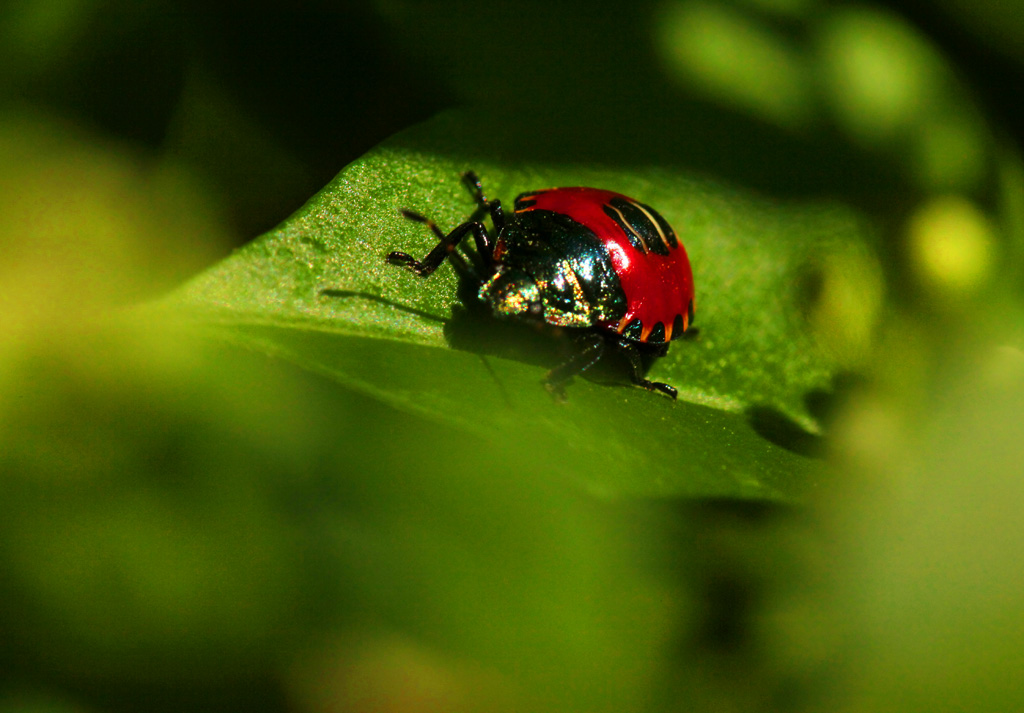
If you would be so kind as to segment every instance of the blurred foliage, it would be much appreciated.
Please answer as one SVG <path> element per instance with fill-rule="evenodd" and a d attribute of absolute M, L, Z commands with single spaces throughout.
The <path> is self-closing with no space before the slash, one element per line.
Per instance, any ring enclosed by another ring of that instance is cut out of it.
<path fill-rule="evenodd" d="M 1020 2 L 847 4 L 820 0 L 658 0 L 555 3 L 385 0 L 279 6 L 41 0 L 0 5 L 0 711 L 310 711 L 1019 710 L 1021 571 L 1018 563 L 1024 325 L 1024 174 L 1019 157 L 1022 20 Z M 656 204 L 683 235 L 695 267 L 699 331 L 650 368 L 681 389 L 678 404 L 629 387 L 615 363 L 571 384 L 568 404 L 552 404 L 538 383 L 556 348 L 480 318 L 447 267 L 425 282 L 383 264 L 387 249 L 427 250 L 431 237 L 395 213 L 408 205 L 452 227 L 473 208 L 456 178 L 474 167 L 496 198 L 548 184 L 599 183 Z"/>

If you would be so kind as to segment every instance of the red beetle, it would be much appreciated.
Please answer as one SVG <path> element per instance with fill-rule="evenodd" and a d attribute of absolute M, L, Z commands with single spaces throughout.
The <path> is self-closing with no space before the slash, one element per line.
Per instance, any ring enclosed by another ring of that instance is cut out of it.
<path fill-rule="evenodd" d="M 464 174 L 481 211 L 490 214 L 494 227 L 494 235 L 479 221 L 469 220 L 445 235 L 434 222 L 415 212 L 401 211 L 406 218 L 427 224 L 441 241 L 421 262 L 404 252 L 390 252 L 387 262 L 405 267 L 426 278 L 449 256 L 468 267 L 455 249 L 461 239 L 472 232 L 485 273 L 480 279 L 479 296 L 499 316 L 542 322 L 569 330 L 579 347 L 575 356 L 548 373 L 545 382 L 550 391 L 560 395 L 565 382 L 597 362 L 609 345 L 627 355 L 634 384 L 676 398 L 676 388 L 644 378 L 642 354 L 664 355 L 670 341 L 680 336 L 691 326 L 694 316 L 694 283 L 687 252 L 668 223 L 653 208 L 616 192 L 584 187 L 556 188 L 523 193 L 515 199 L 513 214 L 507 219 L 499 200 L 488 200 L 475 173 Z"/>

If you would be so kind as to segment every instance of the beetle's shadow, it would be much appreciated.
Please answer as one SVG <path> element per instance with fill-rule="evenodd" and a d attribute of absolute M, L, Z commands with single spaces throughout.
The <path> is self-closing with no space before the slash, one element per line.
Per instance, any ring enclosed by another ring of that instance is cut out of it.
<path fill-rule="evenodd" d="M 563 330 L 544 324 L 531 324 L 496 318 L 490 308 L 478 298 L 479 281 L 471 272 L 459 275 L 456 297 L 450 318 L 446 319 L 434 314 L 367 292 L 330 288 L 323 289 L 318 293 L 321 298 L 350 299 L 366 300 L 396 309 L 442 325 L 444 338 L 451 348 L 484 356 L 500 357 L 549 370 L 558 367 L 574 354 L 576 346 L 569 335 L 572 330 Z M 608 349 L 602 359 L 578 377 L 602 385 L 631 387 L 629 361 L 615 349 Z M 658 358 L 657 354 L 641 352 L 644 374 Z M 682 338 L 688 340 L 696 337 L 698 330 L 692 327 Z"/>
<path fill-rule="evenodd" d="M 360 291 L 329 288 L 324 288 L 317 294 L 321 297 L 338 298 L 342 299 L 351 298 L 364 300 L 391 307 L 407 313 L 415 315 L 427 320 L 444 324 L 446 320 L 434 314 L 390 300 L 374 294 Z"/>
<path fill-rule="evenodd" d="M 362 299 L 391 307 L 442 325 L 443 335 L 451 348 L 484 356 L 494 356 L 548 369 L 555 368 L 573 354 L 573 343 L 567 336 L 546 325 L 533 325 L 498 319 L 477 296 L 477 283 L 472 276 L 460 276 L 457 291 L 458 300 L 454 305 L 449 319 L 366 292 L 328 288 L 318 292 L 321 297 Z M 810 390 L 803 398 L 808 411 L 822 426 L 824 435 L 812 433 L 777 408 L 765 405 L 755 405 L 746 409 L 746 417 L 753 430 L 771 443 L 802 456 L 813 458 L 825 457 L 827 433 L 836 413 L 852 392 L 863 385 L 863 377 L 853 373 L 840 373 L 833 378 L 831 388 Z M 631 387 L 628 360 L 611 348 L 600 361 L 578 377 L 601 385 Z M 653 353 L 641 353 L 644 374 L 659 357 Z M 698 338 L 700 328 L 692 327 L 679 340 L 690 341 Z"/>
<path fill-rule="evenodd" d="M 445 323 L 444 334 L 450 346 L 456 349 L 513 360 L 550 370 L 558 367 L 577 353 L 579 348 L 572 338 L 573 329 L 556 327 L 543 323 L 528 323 L 496 318 L 489 306 L 478 298 L 479 283 L 472 274 L 460 276 L 457 292 L 458 303 L 453 309 L 452 318 Z M 635 387 L 630 378 L 631 368 L 627 357 L 617 349 L 608 347 L 598 362 L 573 378 L 578 378 L 605 386 Z M 644 375 L 660 357 L 659 348 L 639 351 Z M 697 338 L 699 330 L 691 327 L 681 339 L 690 340 Z"/>
<path fill-rule="evenodd" d="M 444 336 L 450 347 L 454 349 L 490 356 L 495 356 L 549 369 L 563 361 L 568 354 L 569 340 L 556 338 L 547 325 L 536 325 L 497 318 L 486 303 L 478 298 L 479 282 L 471 275 L 460 275 L 457 290 L 457 302 L 453 305 L 451 318 L 444 323 Z"/>
<path fill-rule="evenodd" d="M 822 434 L 812 433 L 776 408 L 762 405 L 750 406 L 746 411 L 748 422 L 759 435 L 774 444 L 799 455 L 812 458 L 823 458 L 826 452 L 828 443 L 828 433 L 836 415 L 847 401 L 852 393 L 864 385 L 864 377 L 850 372 L 842 372 L 833 377 L 830 388 L 810 390 L 804 397 L 805 406 L 810 414 L 821 424 Z"/>
<path fill-rule="evenodd" d="M 454 349 L 486 355 L 503 357 L 531 364 L 551 366 L 558 363 L 560 351 L 549 334 L 527 325 L 496 319 L 487 308 L 477 299 L 475 283 L 469 278 L 459 279 L 458 302 L 453 305 L 451 317 L 447 319 L 426 311 L 367 292 L 332 288 L 324 288 L 317 294 L 322 298 L 363 300 L 386 306 L 442 325 L 443 335 L 449 346 Z"/>

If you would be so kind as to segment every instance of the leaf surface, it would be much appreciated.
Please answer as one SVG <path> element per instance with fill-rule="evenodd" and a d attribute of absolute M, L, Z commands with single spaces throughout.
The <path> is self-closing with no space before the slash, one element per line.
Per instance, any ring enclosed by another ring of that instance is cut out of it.
<path fill-rule="evenodd" d="M 800 496 L 820 478 L 820 462 L 807 456 L 818 426 L 806 404 L 827 391 L 848 358 L 811 329 L 809 318 L 840 264 L 843 284 L 853 290 L 876 279 L 862 222 L 852 210 L 836 204 L 782 205 L 677 169 L 511 162 L 492 152 L 494 127 L 476 117 L 450 112 L 398 135 L 351 165 L 281 226 L 253 242 L 170 297 L 164 304 L 212 327 L 221 338 L 282 357 L 399 408 L 491 439 L 523 444 L 523 468 L 539 458 L 609 495 L 729 497 L 787 499 Z M 471 215 L 474 204 L 458 177 L 469 168 L 480 173 L 489 196 L 509 204 L 519 192 L 554 185 L 590 185 L 618 191 L 656 207 L 677 230 L 691 257 L 698 296 L 694 336 L 674 342 L 667 356 L 653 363 L 648 376 L 677 386 L 678 403 L 630 386 L 625 369 L 615 359 L 569 385 L 567 403 L 554 403 L 540 385 L 547 369 L 559 363 L 558 345 L 536 337 L 530 329 L 485 318 L 459 301 L 472 302 L 472 285 L 461 284 L 453 269 L 444 265 L 426 281 L 385 263 L 384 255 L 396 248 L 421 256 L 436 242 L 426 227 L 404 220 L 397 211 L 405 206 L 429 215 L 448 231 Z M 528 139 L 509 134 L 510 152 L 528 151 Z"/>

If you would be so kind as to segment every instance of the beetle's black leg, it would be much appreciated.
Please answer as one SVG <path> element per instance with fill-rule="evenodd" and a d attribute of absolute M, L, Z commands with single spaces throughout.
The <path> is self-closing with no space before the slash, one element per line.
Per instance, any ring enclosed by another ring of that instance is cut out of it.
<path fill-rule="evenodd" d="M 478 209 L 489 214 L 492 220 L 496 234 L 500 235 L 505 226 L 504 212 L 501 203 L 499 199 L 489 200 L 483 192 L 482 182 L 474 171 L 468 171 L 463 174 L 463 178 L 469 187 L 478 205 Z"/>
<path fill-rule="evenodd" d="M 589 332 L 576 339 L 578 349 L 577 353 L 564 363 L 548 372 L 544 382 L 547 390 L 560 400 L 565 400 L 564 386 L 569 380 L 592 366 L 602 357 L 606 344 L 605 338 L 597 333 Z"/>
<path fill-rule="evenodd" d="M 490 216 L 493 224 L 496 236 L 500 236 L 505 228 L 505 221 L 503 209 L 499 198 L 488 202 Z M 493 266 L 493 246 L 490 252 L 486 256 L 489 266 Z"/>
<path fill-rule="evenodd" d="M 477 221 L 468 221 L 457 227 L 446 236 L 439 228 L 434 221 L 414 211 L 403 209 L 399 212 L 406 218 L 415 222 L 425 223 L 438 237 L 443 245 L 452 245 L 446 250 L 453 253 L 454 248 L 467 232 L 473 232 L 477 250 L 490 264 L 494 248 L 494 241 L 484 225 Z M 441 248 L 440 244 L 435 251 Z"/>
<path fill-rule="evenodd" d="M 624 352 L 629 362 L 631 370 L 631 378 L 633 383 L 651 391 L 658 391 L 668 396 L 674 400 L 677 398 L 677 389 L 666 383 L 652 381 L 645 378 L 643 371 L 643 364 L 639 350 L 635 344 L 621 339 L 618 343 L 619 349 Z"/>
<path fill-rule="evenodd" d="M 484 225 L 478 222 L 472 221 L 461 224 L 447 235 L 443 233 L 433 220 L 413 211 L 403 209 L 401 213 L 406 219 L 426 224 L 439 239 L 438 245 L 420 262 L 405 252 L 393 251 L 386 258 L 390 264 L 406 267 L 418 275 L 424 277 L 428 276 L 447 258 L 451 258 L 463 267 L 467 266 L 456 250 L 457 245 L 467 233 L 473 233 L 477 249 L 489 265 L 492 260 L 493 242 Z"/>

